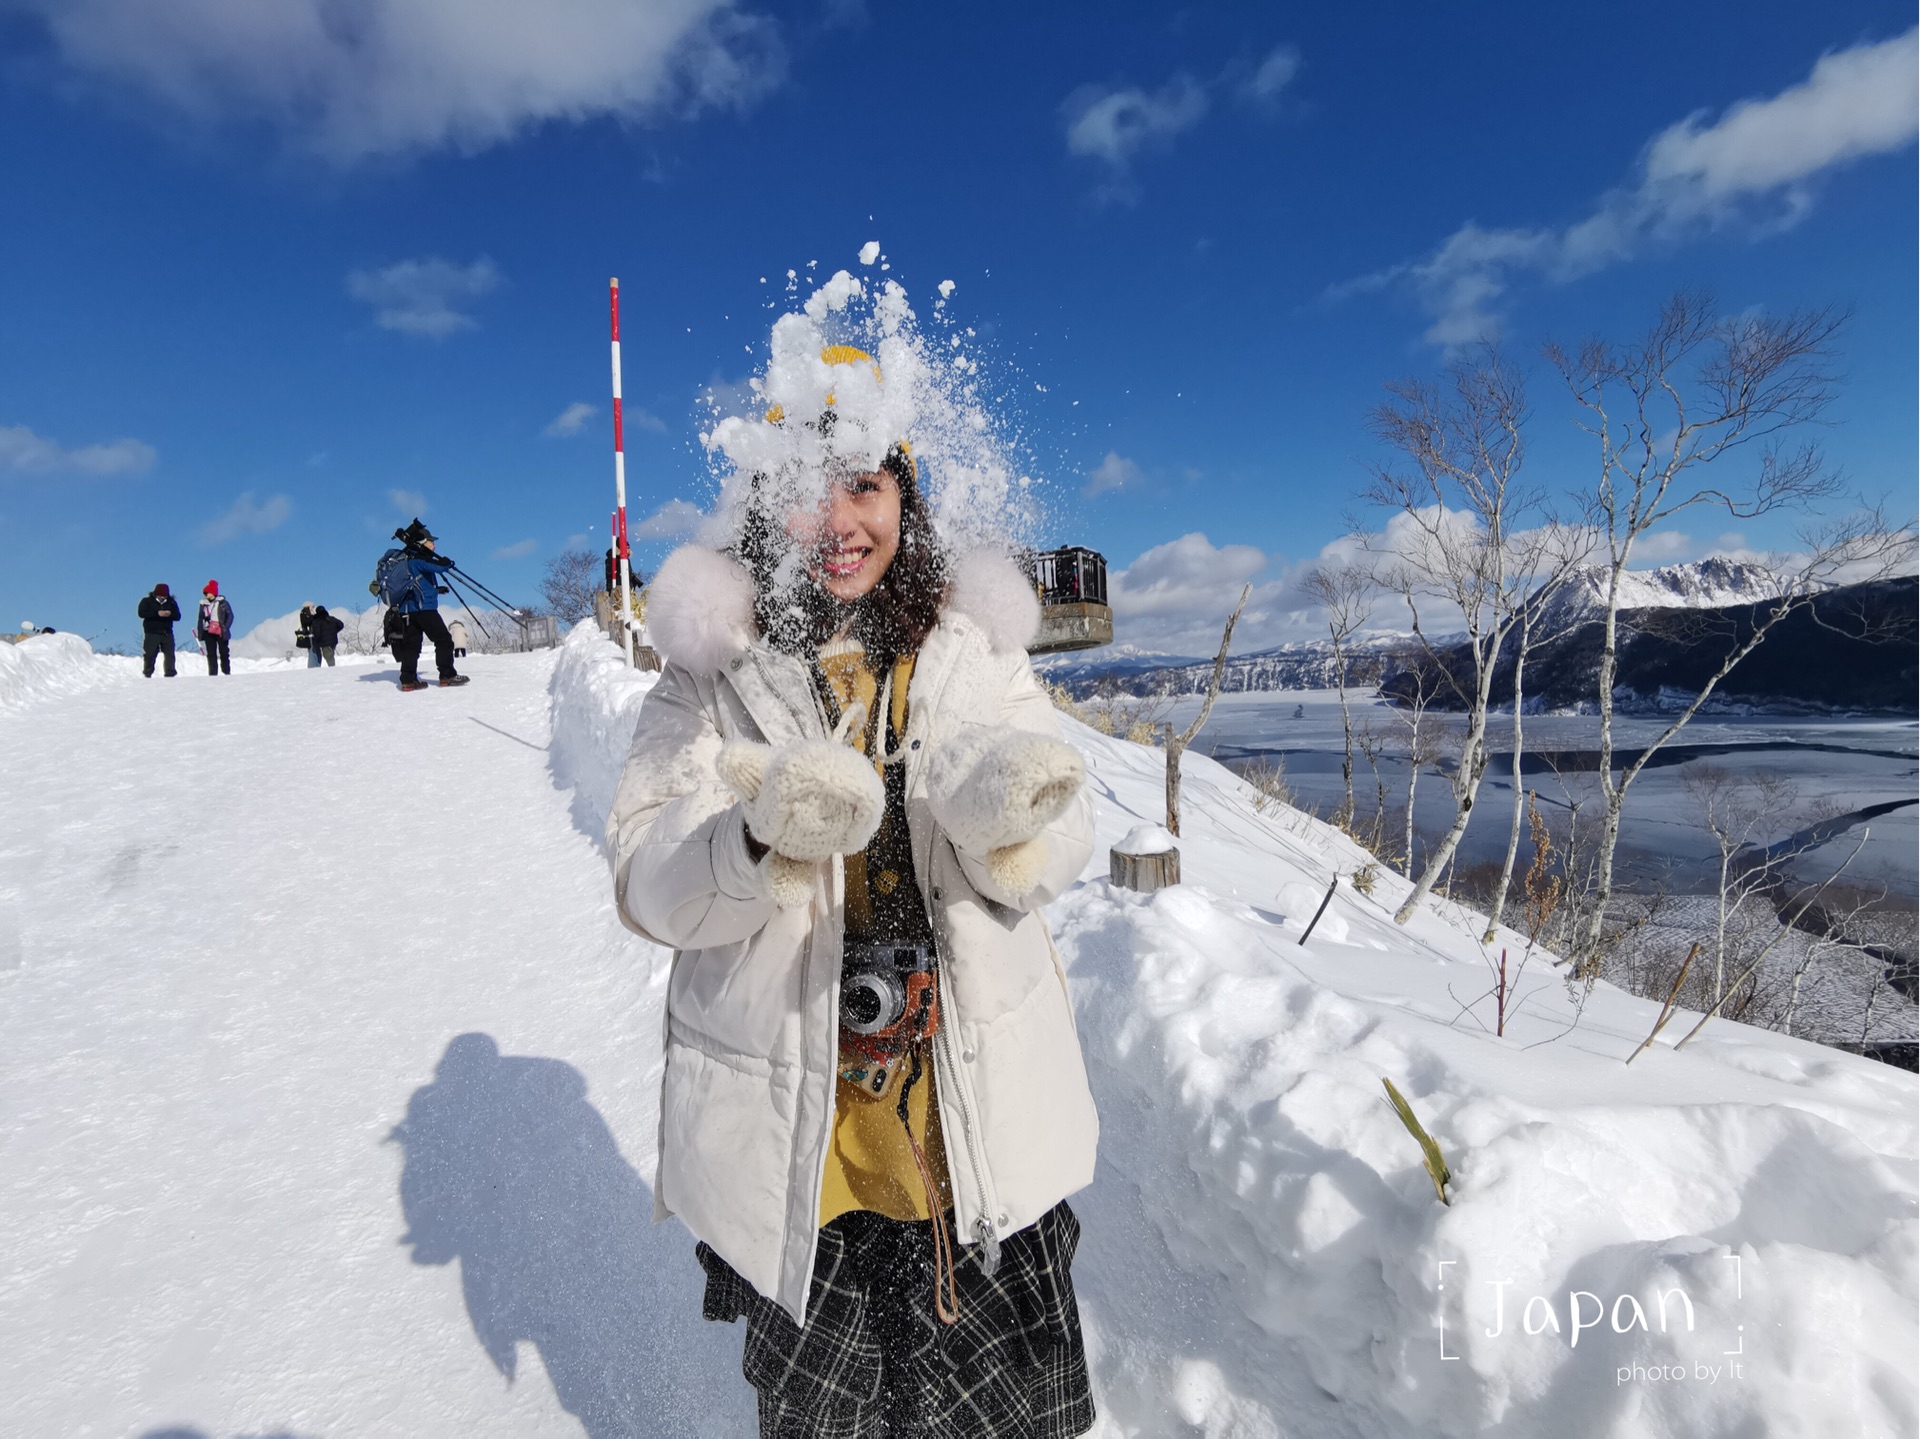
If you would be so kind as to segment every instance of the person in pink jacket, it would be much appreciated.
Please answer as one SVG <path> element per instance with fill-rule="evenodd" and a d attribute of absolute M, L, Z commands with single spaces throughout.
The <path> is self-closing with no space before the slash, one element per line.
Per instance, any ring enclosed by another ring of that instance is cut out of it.
<path fill-rule="evenodd" d="M 218 580 L 209 580 L 204 587 L 196 618 L 195 633 L 201 644 L 210 675 L 230 674 L 230 645 L 233 621 L 233 610 L 228 600 L 221 595 Z"/>

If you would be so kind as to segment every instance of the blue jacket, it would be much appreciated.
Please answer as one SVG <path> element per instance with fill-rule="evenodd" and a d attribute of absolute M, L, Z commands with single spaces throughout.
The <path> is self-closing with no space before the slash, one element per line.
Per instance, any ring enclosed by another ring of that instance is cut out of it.
<path fill-rule="evenodd" d="M 407 559 L 407 580 L 401 585 L 393 609 L 402 614 L 438 609 L 438 576 L 454 566 L 454 560 L 420 551 L 405 551 L 389 550 L 382 558 L 383 566 L 388 556 L 404 553 Z"/>

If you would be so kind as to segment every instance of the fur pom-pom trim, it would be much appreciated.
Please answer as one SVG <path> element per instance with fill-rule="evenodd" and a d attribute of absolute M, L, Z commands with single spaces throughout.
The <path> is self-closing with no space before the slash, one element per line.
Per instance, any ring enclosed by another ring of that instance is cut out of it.
<path fill-rule="evenodd" d="M 763 862 L 766 867 L 771 895 L 779 908 L 790 910 L 806 908 L 811 902 L 814 894 L 815 865 L 777 853 L 769 854 Z"/>
<path fill-rule="evenodd" d="M 714 672 L 752 643 L 754 589 L 749 573 L 729 556 L 703 546 L 684 545 L 666 557 L 648 591 L 646 623 L 652 639 L 667 658 L 694 672 Z"/>
<path fill-rule="evenodd" d="M 648 591 L 647 628 L 656 645 L 667 658 L 696 673 L 716 671 L 752 644 L 755 634 L 753 582 L 747 571 L 728 555 L 701 545 L 680 546 L 663 562 Z M 945 608 L 966 615 L 984 631 L 993 650 L 1005 653 L 1023 652 L 1040 629 L 1040 607 L 1032 582 L 1008 556 L 990 549 L 977 549 L 960 554 L 950 562 L 951 581 Z"/>
<path fill-rule="evenodd" d="M 992 649 L 1005 653 L 1023 652 L 1038 632 L 1041 615 L 1035 586 L 1010 558 L 992 549 L 976 549 L 957 556 L 950 564 L 951 581 L 947 606 L 970 617 L 986 634 Z"/>
<path fill-rule="evenodd" d="M 1032 891 L 1039 882 L 1044 872 L 1049 852 L 1046 836 L 1041 835 L 1025 841 L 991 850 L 986 857 L 986 866 L 991 879 L 1003 892 L 1016 897 L 1023 897 Z"/>

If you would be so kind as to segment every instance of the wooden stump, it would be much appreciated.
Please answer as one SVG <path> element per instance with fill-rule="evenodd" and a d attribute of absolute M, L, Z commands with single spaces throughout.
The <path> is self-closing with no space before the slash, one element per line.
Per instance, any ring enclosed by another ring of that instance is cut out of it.
<path fill-rule="evenodd" d="M 1180 856 L 1177 848 L 1142 854 L 1124 853 L 1117 848 L 1110 850 L 1110 879 L 1114 885 L 1131 890 L 1150 893 L 1180 883 Z"/>
<path fill-rule="evenodd" d="M 639 671 L 661 671 L 661 661 L 657 651 L 652 646 L 640 645 L 635 647 L 635 666 Z"/>

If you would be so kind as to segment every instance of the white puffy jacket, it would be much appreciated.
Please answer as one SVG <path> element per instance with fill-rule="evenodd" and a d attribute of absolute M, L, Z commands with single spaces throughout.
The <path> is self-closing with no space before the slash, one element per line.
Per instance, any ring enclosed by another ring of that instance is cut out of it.
<path fill-rule="evenodd" d="M 649 629 L 667 657 L 663 675 L 645 700 L 607 825 L 619 913 L 631 929 L 676 952 L 669 989 L 655 1218 L 676 1214 L 748 1280 L 803 1324 L 818 1230 L 818 1204 L 833 1119 L 843 909 L 841 861 L 820 866 L 810 907 L 780 910 L 746 849 L 741 808 L 714 771 L 720 747 L 740 738 L 778 745 L 828 733 L 806 666 L 756 637 L 749 576 L 725 555 L 688 545 L 667 559 L 649 593 Z M 1024 649 L 1039 620 L 1032 588 L 1009 561 L 982 551 L 960 559 L 941 619 L 918 653 L 909 695 L 906 809 L 916 875 L 940 944 L 943 1028 L 935 1044 L 935 1075 L 959 1235 L 990 1250 L 1092 1180 L 1098 1127 L 1061 967 L 1039 909 L 1079 876 L 1091 855 L 1092 807 L 1084 791 L 1047 832 L 1048 858 L 1038 885 L 1024 896 L 997 891 L 983 857 L 956 848 L 931 816 L 927 796 L 929 760 L 942 739 L 969 725 L 1008 725 L 1059 738 L 1057 714 L 1034 678 Z"/>

